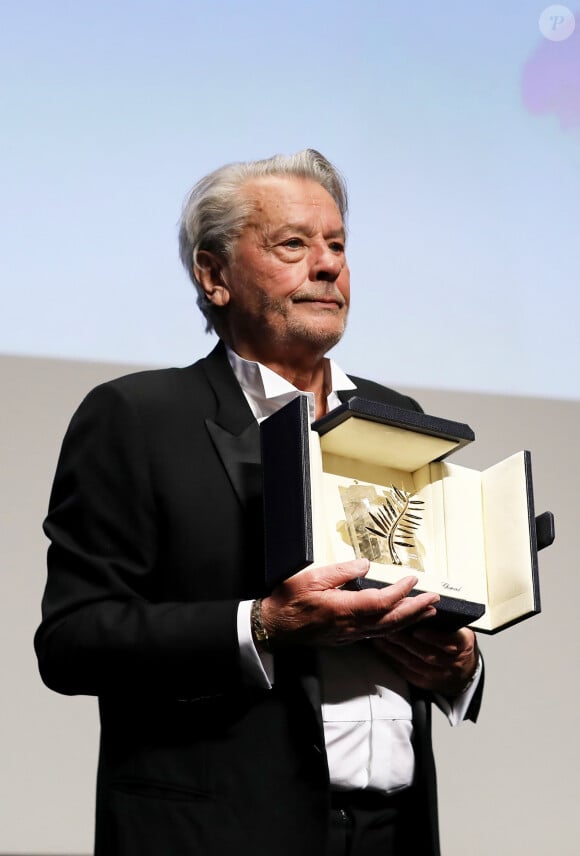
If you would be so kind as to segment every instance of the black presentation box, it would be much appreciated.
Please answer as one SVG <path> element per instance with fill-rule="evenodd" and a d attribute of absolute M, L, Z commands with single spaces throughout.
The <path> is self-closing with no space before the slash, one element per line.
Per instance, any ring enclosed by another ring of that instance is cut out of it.
<path fill-rule="evenodd" d="M 420 578 L 415 591 L 436 591 L 441 597 L 434 623 L 449 629 L 468 625 L 491 634 L 540 611 L 537 550 L 553 542 L 553 516 L 548 512 L 536 519 L 534 513 L 530 452 L 522 451 L 481 472 L 446 462 L 448 456 L 476 438 L 468 425 L 355 397 L 310 426 L 307 399 L 301 395 L 261 424 L 266 546 L 266 580 L 270 587 L 309 565 L 321 566 L 364 556 L 372 563 L 368 574 L 356 582 L 359 587 L 388 585 L 411 573 Z"/>

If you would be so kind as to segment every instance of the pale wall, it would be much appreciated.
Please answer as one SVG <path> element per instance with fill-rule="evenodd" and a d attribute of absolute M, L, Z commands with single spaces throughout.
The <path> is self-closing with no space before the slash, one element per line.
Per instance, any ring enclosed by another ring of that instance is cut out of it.
<path fill-rule="evenodd" d="M 576 772 L 580 767 L 580 740 L 578 736 L 580 637 L 577 627 L 580 584 L 577 549 L 580 470 L 577 448 L 580 403 L 416 390 L 412 391 L 429 412 L 472 424 L 478 441 L 453 457 L 456 462 L 482 469 L 524 447 L 532 451 L 537 512 L 550 508 L 557 517 L 557 542 L 540 556 L 543 614 L 494 637 L 481 638 L 487 666 L 486 692 L 479 725 L 450 729 L 438 715 L 434 735 L 439 768 L 443 856 L 547 856 L 578 856 L 580 835 L 580 815 L 576 807 Z M 2 357 L 0 363 L 2 406 L 0 461 L 3 485 L 0 507 L 2 570 L 0 577 L 0 673 L 3 677 L 0 722 L 0 854 L 71 854 L 91 852 L 98 726 L 94 699 L 61 697 L 45 689 L 38 678 L 32 644 L 44 579 L 45 541 L 40 529 L 61 439 L 72 412 L 86 392 L 99 381 L 136 369 L 113 365 Z"/>

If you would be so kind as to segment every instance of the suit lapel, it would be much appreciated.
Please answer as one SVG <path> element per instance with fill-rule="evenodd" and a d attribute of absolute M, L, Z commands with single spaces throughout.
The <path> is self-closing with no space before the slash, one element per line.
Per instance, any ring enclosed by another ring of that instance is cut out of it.
<path fill-rule="evenodd" d="M 206 425 L 222 463 L 228 474 L 232 486 L 243 506 L 247 506 L 261 491 L 261 472 L 259 430 L 256 421 L 238 435 L 233 434 L 210 419 L 205 419 Z"/>
<path fill-rule="evenodd" d="M 215 419 L 206 418 L 205 423 L 215 448 L 227 473 L 233 488 L 243 506 L 247 506 L 261 494 L 261 460 L 259 427 L 230 366 L 224 345 L 221 341 L 203 363 L 203 370 L 216 395 L 217 407 Z"/>
<path fill-rule="evenodd" d="M 203 370 L 216 395 L 217 407 L 215 419 L 205 418 L 206 426 L 216 450 L 228 475 L 233 488 L 243 506 L 246 506 L 260 495 L 262 490 L 261 471 L 260 433 L 259 428 L 238 382 L 231 368 L 223 342 L 219 341 L 214 349 L 203 362 Z M 346 390 L 338 393 L 340 398 L 344 402 L 356 394 L 356 390 Z"/>
<path fill-rule="evenodd" d="M 254 417 L 229 363 L 224 345 L 221 341 L 203 362 L 203 369 L 216 396 L 217 406 L 215 419 L 206 418 L 205 422 L 215 448 L 227 472 L 233 488 L 244 507 L 260 496 L 262 491 L 261 470 L 260 436 L 258 423 Z M 276 656 L 276 670 L 284 683 L 284 676 L 293 674 L 297 677 L 312 707 L 320 733 L 323 729 L 317 659 L 312 648 L 294 650 L 291 657 Z M 356 394 L 356 390 L 347 390 L 339 393 L 339 397 L 344 401 Z"/>

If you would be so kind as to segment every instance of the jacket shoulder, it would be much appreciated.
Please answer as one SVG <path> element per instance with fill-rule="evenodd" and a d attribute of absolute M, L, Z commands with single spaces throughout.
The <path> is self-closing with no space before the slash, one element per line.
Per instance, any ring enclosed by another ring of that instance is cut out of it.
<path fill-rule="evenodd" d="M 142 370 L 124 375 L 104 382 L 94 389 L 110 389 L 129 396 L 144 397 L 161 393 L 165 390 L 194 383 L 202 384 L 204 376 L 201 366 L 204 360 L 200 360 L 187 367 L 177 367 Z"/>
<path fill-rule="evenodd" d="M 104 382 L 89 391 L 80 405 L 80 410 L 92 404 L 104 406 L 124 403 L 128 406 L 142 412 L 170 410 L 188 401 L 196 401 L 206 406 L 215 398 L 202 367 L 203 359 L 185 368 L 170 368 L 143 370 L 118 377 Z"/>

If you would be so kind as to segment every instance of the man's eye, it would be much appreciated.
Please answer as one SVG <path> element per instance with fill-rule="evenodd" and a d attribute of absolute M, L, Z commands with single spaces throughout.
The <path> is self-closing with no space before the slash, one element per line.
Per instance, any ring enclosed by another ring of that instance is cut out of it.
<path fill-rule="evenodd" d="M 297 238 L 293 238 L 286 241 L 285 241 L 283 245 L 292 249 L 296 248 L 300 248 L 303 244 L 302 240 Z"/>
<path fill-rule="evenodd" d="M 336 252 L 340 253 L 344 252 L 344 244 L 341 242 L 331 242 L 329 245 L 330 249 L 334 252 Z"/>

